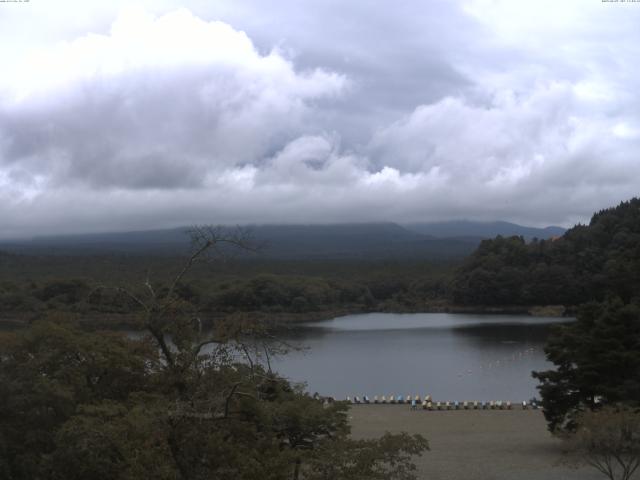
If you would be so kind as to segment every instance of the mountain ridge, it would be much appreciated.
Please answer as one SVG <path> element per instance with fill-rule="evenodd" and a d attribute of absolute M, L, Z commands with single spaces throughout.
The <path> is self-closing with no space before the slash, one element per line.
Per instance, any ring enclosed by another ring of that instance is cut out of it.
<path fill-rule="evenodd" d="M 478 230 L 473 224 L 466 230 L 459 223 L 455 232 L 459 235 L 443 236 L 427 234 L 394 222 L 376 222 L 372 223 L 301 224 L 265 224 L 244 226 L 249 230 L 257 243 L 264 246 L 259 256 L 273 258 L 329 258 L 333 259 L 348 258 L 412 258 L 447 259 L 465 256 L 471 253 L 486 236 L 480 235 Z M 177 228 L 83 234 L 39 236 L 28 240 L 0 242 L 0 248 L 9 251 L 74 254 L 83 253 L 176 254 L 187 252 L 189 245 L 189 227 L 175 227 Z M 533 228 L 517 226 L 521 230 Z"/>
<path fill-rule="evenodd" d="M 544 239 L 563 235 L 567 229 L 558 226 L 536 227 L 531 227 L 504 221 L 495 221 L 483 222 L 468 220 L 449 220 L 451 221 L 429 222 L 419 222 L 406 224 L 402 224 L 410 230 L 440 238 L 463 237 L 472 237 L 493 238 L 499 235 L 504 236 L 522 236 L 528 240 L 535 238 Z"/>

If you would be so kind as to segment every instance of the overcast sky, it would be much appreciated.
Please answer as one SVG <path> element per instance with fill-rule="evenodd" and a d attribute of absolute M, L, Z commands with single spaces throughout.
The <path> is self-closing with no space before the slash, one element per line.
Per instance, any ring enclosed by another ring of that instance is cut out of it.
<path fill-rule="evenodd" d="M 106 2 L 33 0 L 0 4 L 0 237 L 169 227 L 194 223 L 309 223 L 359 221 L 425 221 L 449 219 L 508 220 L 531 225 L 569 225 L 587 220 L 592 212 L 640 194 L 640 3 L 587 0 L 404 0 L 396 3 L 355 0 L 243 0 Z"/>

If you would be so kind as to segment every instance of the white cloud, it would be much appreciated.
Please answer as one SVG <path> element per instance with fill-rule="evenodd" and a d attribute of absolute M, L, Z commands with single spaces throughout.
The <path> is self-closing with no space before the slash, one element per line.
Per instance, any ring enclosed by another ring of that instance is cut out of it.
<path fill-rule="evenodd" d="M 538 45 L 548 41 L 549 35 L 568 35 L 573 34 L 577 31 L 587 30 L 591 31 L 594 27 L 591 21 L 594 12 L 602 14 L 600 1 L 596 2 L 581 0 L 564 0 L 560 2 L 553 0 L 538 0 L 534 2 L 526 0 L 465 0 L 462 4 L 463 11 L 472 16 L 485 25 L 497 36 L 505 41 L 518 40 Z"/>
<path fill-rule="evenodd" d="M 273 151 L 284 140 L 296 137 L 310 112 L 309 102 L 341 94 L 347 82 L 344 76 L 318 69 L 300 72 L 276 50 L 266 55 L 259 54 L 247 35 L 221 22 L 205 22 L 183 9 L 156 18 L 138 9 L 127 9 L 119 16 L 108 35 L 93 34 L 40 51 L 26 58 L 13 74 L 4 78 L 1 89 L 6 101 L 0 107 L 0 133 L 3 139 L 0 162 L 7 169 L 18 163 L 36 175 L 47 176 L 51 184 L 61 186 L 76 182 L 87 183 L 96 187 L 163 188 L 200 185 L 207 174 L 252 161 Z"/>
<path fill-rule="evenodd" d="M 527 211 L 527 215 L 534 219 L 539 208 L 545 206 L 536 216 L 554 217 L 554 209 L 559 207 L 564 213 L 588 208 L 595 209 L 604 202 L 616 203 L 619 199 L 635 195 L 640 184 L 640 158 L 631 152 L 640 148 L 640 141 L 622 117 L 618 119 L 581 98 L 570 84 L 553 82 L 539 87 L 525 95 L 507 94 L 503 91 L 491 104 L 473 104 L 461 98 L 447 98 L 437 103 L 417 107 L 414 112 L 390 126 L 377 132 L 370 145 L 370 154 L 378 165 L 391 164 L 400 171 L 409 171 L 419 174 L 438 169 L 438 177 L 446 179 L 447 188 L 469 211 L 479 215 L 492 210 L 496 216 L 511 210 Z M 569 187 L 577 191 L 597 189 L 600 193 L 587 201 L 587 205 L 574 202 Z M 427 190 L 420 194 L 427 200 L 431 195 Z M 477 205 L 479 199 L 488 202 Z"/>

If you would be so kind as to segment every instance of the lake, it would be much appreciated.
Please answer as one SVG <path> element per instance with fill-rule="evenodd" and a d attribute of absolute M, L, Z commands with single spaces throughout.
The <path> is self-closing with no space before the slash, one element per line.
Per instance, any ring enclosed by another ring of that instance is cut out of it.
<path fill-rule="evenodd" d="M 295 382 L 306 381 L 309 391 L 341 398 L 357 395 L 431 395 L 434 400 L 476 400 L 480 401 L 499 400 L 522 401 L 537 396 L 536 382 L 531 376 L 531 371 L 548 369 L 551 365 L 546 361 L 543 350 L 545 340 L 553 324 L 569 321 L 562 318 L 507 315 L 485 315 L 432 313 L 426 314 L 402 314 L 372 313 L 346 316 L 327 321 L 306 324 L 285 335 L 285 341 L 307 349 L 290 353 L 272 360 L 273 369 Z"/>

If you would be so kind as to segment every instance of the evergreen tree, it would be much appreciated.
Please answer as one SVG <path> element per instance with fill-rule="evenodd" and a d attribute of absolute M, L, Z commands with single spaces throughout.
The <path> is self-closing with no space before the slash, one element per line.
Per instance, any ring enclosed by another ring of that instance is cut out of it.
<path fill-rule="evenodd" d="M 582 307 L 576 321 L 556 328 L 549 339 L 544 352 L 557 369 L 533 373 L 534 377 L 540 380 L 539 390 L 541 394 L 544 413 L 551 431 L 573 430 L 576 425 L 576 415 L 587 409 L 594 409 L 600 405 L 621 403 L 640 406 L 640 309 L 637 305 L 625 304 L 619 299 L 602 303 L 589 303 Z"/>

